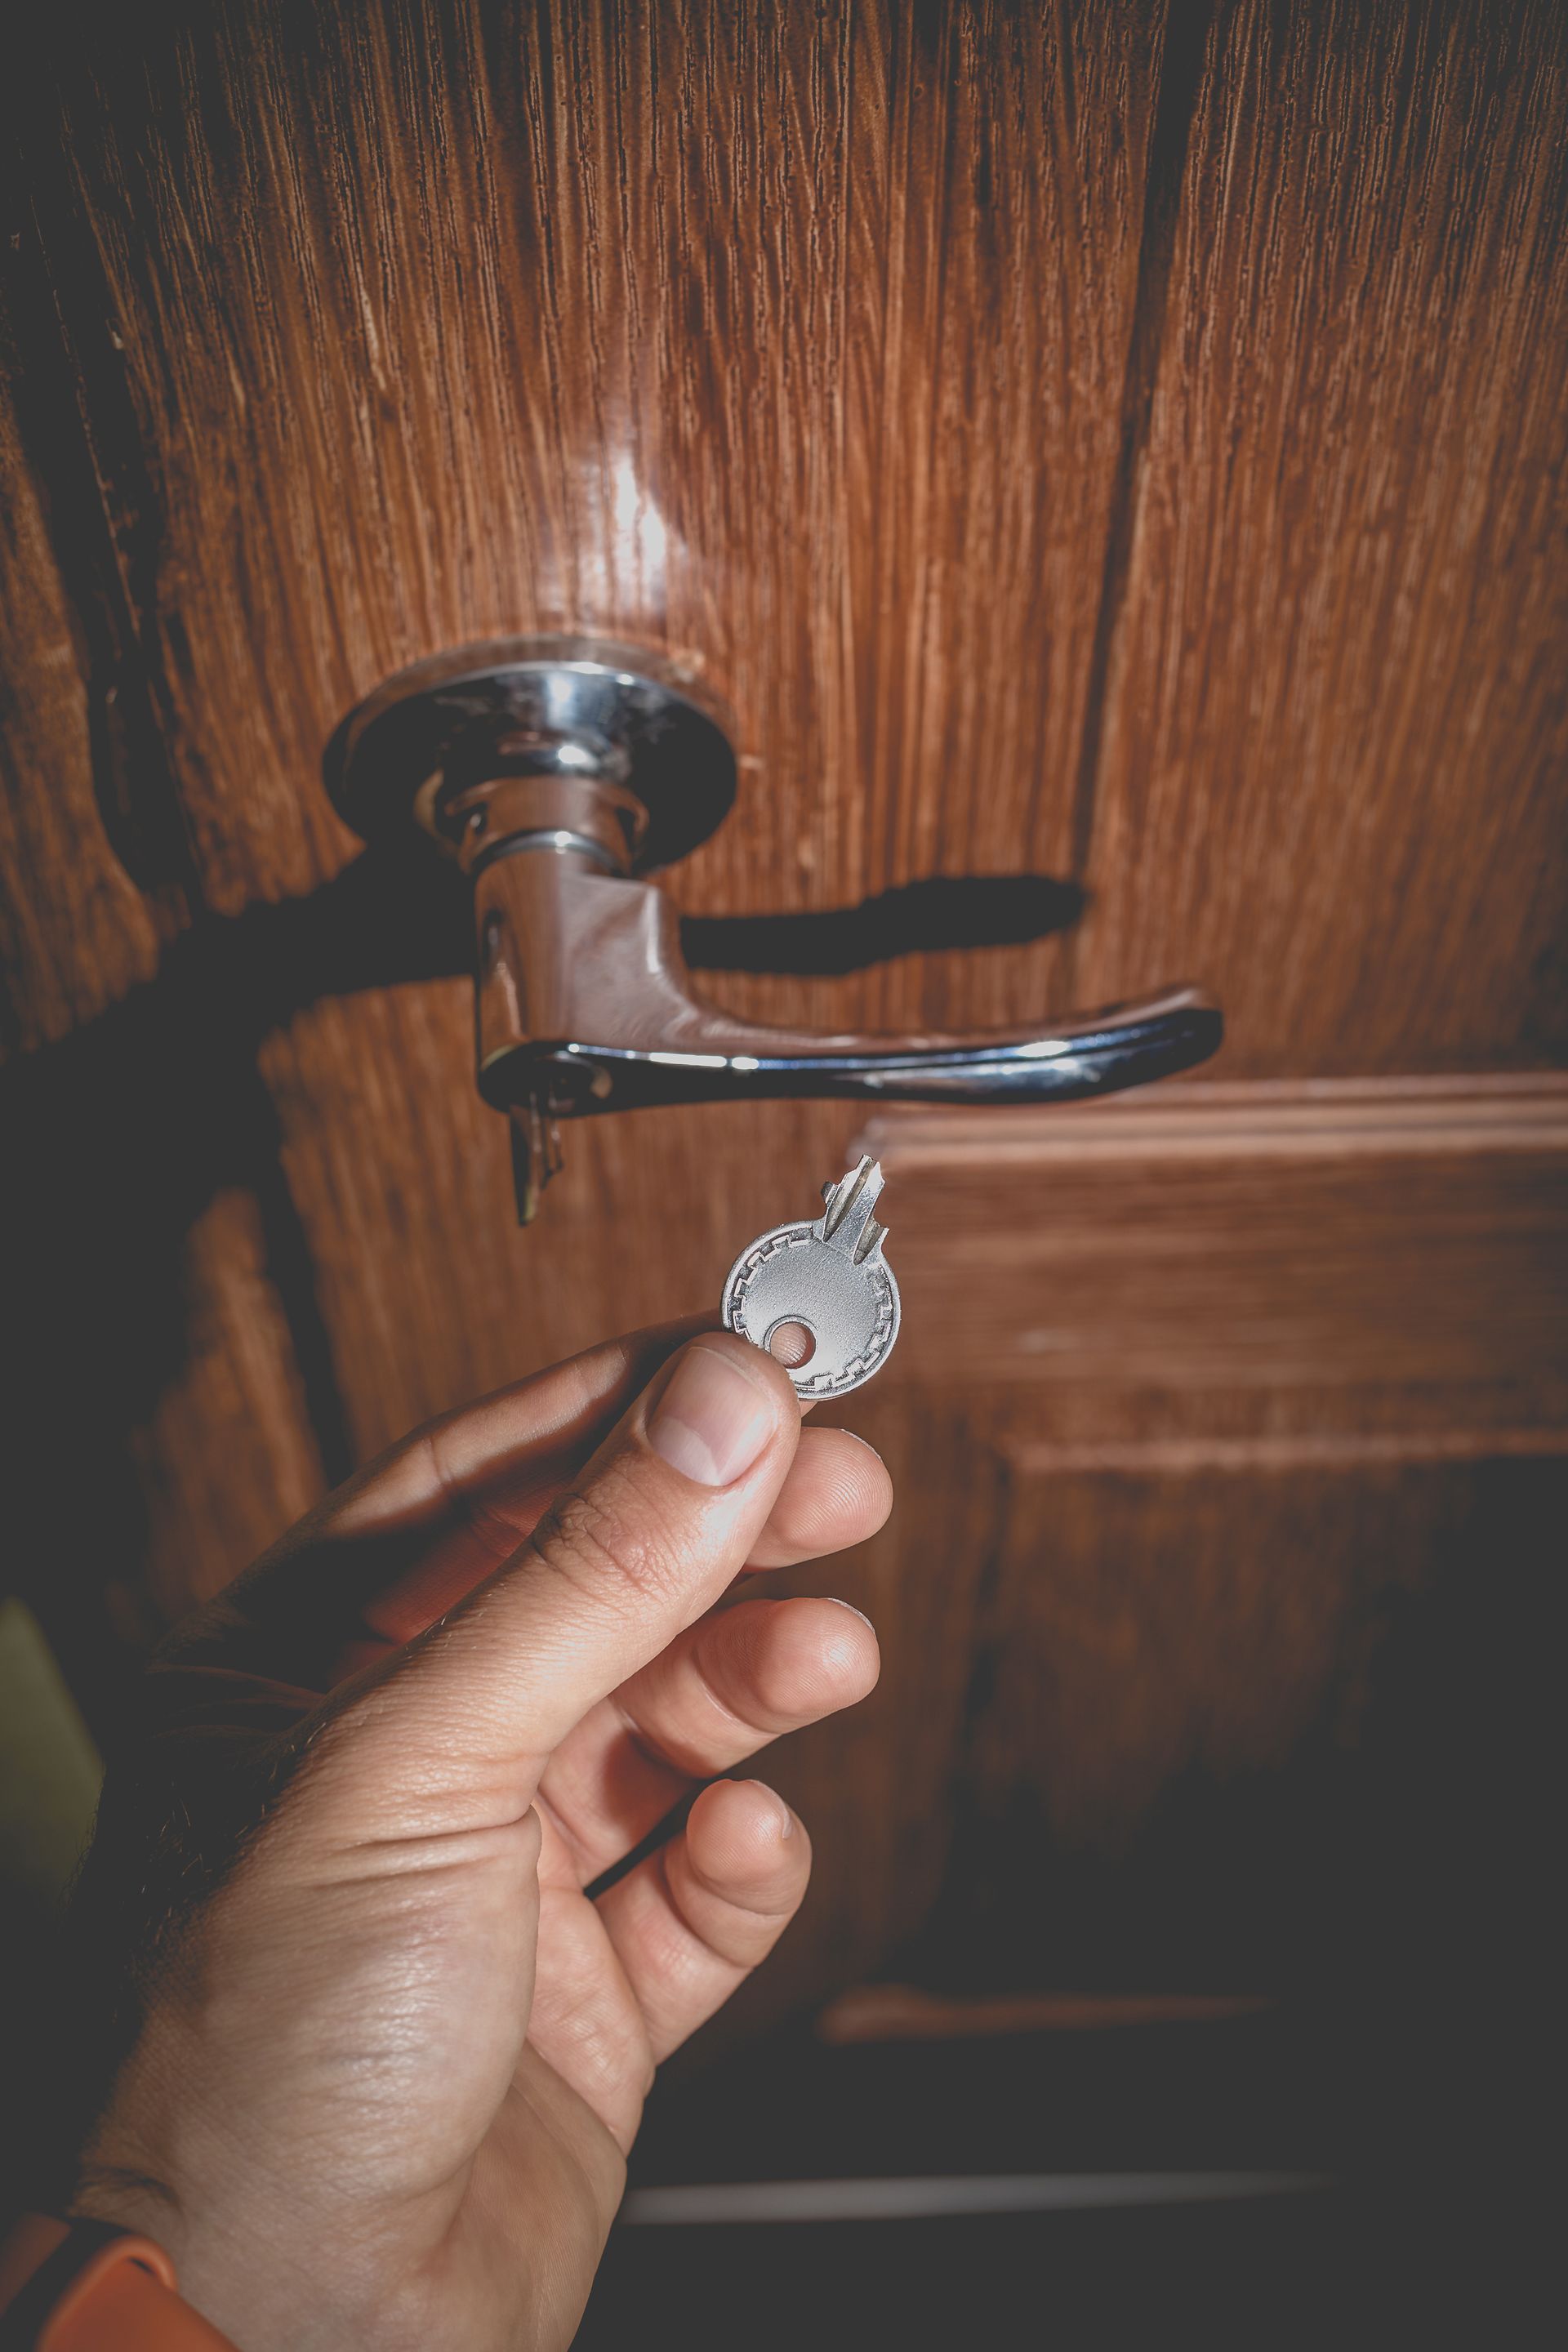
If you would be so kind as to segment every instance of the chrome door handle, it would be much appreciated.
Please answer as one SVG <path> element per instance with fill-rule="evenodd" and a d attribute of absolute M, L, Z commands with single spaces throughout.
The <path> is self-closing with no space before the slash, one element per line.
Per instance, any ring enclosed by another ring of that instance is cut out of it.
<path fill-rule="evenodd" d="M 686 964 L 673 901 L 639 874 L 682 857 L 718 826 L 735 796 L 735 763 L 718 713 L 684 677 L 644 651 L 582 639 L 532 639 L 443 655 L 390 680 L 344 720 L 327 753 L 327 782 L 341 814 L 367 839 L 417 823 L 468 871 L 474 884 L 479 1086 L 485 1098 L 514 1121 L 520 1214 L 526 1223 L 557 1160 L 552 1132 L 557 1120 L 655 1104 L 805 1095 L 963 1103 L 1063 1101 L 1140 1084 L 1204 1061 L 1221 1043 L 1220 1012 L 1188 987 L 1069 1019 L 963 1034 L 817 1034 L 735 1019 L 699 995 Z"/>
<path fill-rule="evenodd" d="M 827 1095 L 937 1102 L 1065 1100 L 1140 1083 L 1205 1059 L 1218 1044 L 1219 1014 L 1189 989 L 1045 1026 L 1038 1023 L 966 1034 L 816 1034 L 742 1021 L 702 1000 L 682 956 L 677 909 L 658 886 L 613 877 L 564 846 L 546 857 L 501 855 L 475 875 L 479 941 L 479 1084 L 488 1101 L 503 1109 L 532 1089 L 540 1065 L 548 1065 L 557 1117 L 667 1103 L 739 1097 Z"/>

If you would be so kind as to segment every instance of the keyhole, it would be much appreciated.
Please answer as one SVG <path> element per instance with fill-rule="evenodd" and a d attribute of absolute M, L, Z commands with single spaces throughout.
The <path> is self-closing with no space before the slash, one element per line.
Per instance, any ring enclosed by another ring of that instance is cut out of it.
<path fill-rule="evenodd" d="M 816 1341 L 808 1328 L 799 1322 L 784 1321 L 773 1329 L 767 1343 L 769 1351 L 778 1362 L 787 1370 L 800 1369 L 809 1362 L 816 1350 Z"/>

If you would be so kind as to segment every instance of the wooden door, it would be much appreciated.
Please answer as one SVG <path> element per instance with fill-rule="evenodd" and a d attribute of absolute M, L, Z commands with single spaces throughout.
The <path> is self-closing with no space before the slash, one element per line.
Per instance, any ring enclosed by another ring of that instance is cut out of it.
<path fill-rule="evenodd" d="M 866 1708 L 795 1743 L 780 1772 L 818 1833 L 811 1907 L 726 2032 L 892 1968 L 933 1989 L 1269 1992 L 1391 1929 L 1386 1854 L 1489 1900 L 1502 1851 L 1476 1824 L 1518 1775 L 1563 1515 L 1567 1008 L 1563 992 L 1568 21 L 1549 1 L 1090 0 L 1072 9 L 657 0 L 226 0 L 117 12 L 72 1 L 38 15 L 10 86 L 18 165 L 6 215 L 5 1086 L 14 1565 L 100 1721 L 132 1652 L 351 1467 L 421 1418 L 621 1328 L 712 1301 L 740 1242 L 805 1208 L 865 1130 L 842 1106 L 677 1108 L 578 1127 L 539 1227 L 513 1224 L 503 1129 L 473 1094 L 461 903 L 360 856 L 319 782 L 332 726 L 384 674 L 447 646 L 536 629 L 603 631 L 675 652 L 738 712 L 742 789 L 732 819 L 671 878 L 714 993 L 744 1013 L 833 1026 L 971 1025 L 1201 978 L 1231 1024 L 1215 1074 L 1093 1110 L 877 1118 L 906 1324 L 894 1364 L 847 1415 L 891 1460 L 901 1502 L 887 1533 L 826 1577 L 879 1621 L 887 1671 Z"/>

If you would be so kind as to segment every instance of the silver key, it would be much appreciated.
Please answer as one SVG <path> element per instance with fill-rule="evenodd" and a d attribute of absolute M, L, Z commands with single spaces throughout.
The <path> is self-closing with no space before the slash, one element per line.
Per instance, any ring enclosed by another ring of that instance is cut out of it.
<path fill-rule="evenodd" d="M 725 1284 L 721 1310 L 726 1327 L 767 1349 L 783 1326 L 802 1325 L 814 1345 L 804 1363 L 787 1369 L 799 1395 L 814 1401 L 843 1395 L 871 1378 L 888 1359 L 900 1329 L 900 1304 L 897 1284 L 883 1256 L 884 1229 L 870 1213 L 885 1184 L 879 1163 L 865 1156 L 837 1184 L 824 1184 L 825 1214 L 814 1222 L 784 1224 L 757 1237 L 738 1258 Z"/>

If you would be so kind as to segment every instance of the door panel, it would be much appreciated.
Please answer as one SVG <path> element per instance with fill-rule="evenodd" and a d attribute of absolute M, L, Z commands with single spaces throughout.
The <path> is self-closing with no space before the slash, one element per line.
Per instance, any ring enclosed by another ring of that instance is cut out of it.
<path fill-rule="evenodd" d="M 737 1012 L 818 1026 L 970 1025 L 1194 975 L 1227 1003 L 1232 1079 L 1101 1111 L 878 1120 L 906 1321 L 898 1356 L 848 1417 L 889 1454 L 903 1500 L 889 1534 L 826 1575 L 879 1618 L 888 1672 L 869 1707 L 795 1746 L 780 1773 L 822 1832 L 809 1915 L 727 2032 L 911 1952 L 932 1979 L 1277 1969 L 1289 1939 L 1219 1894 L 1273 1819 L 1298 1856 L 1427 1702 L 1384 1701 L 1376 1660 L 1451 1587 L 1484 1606 L 1487 1517 L 1558 1490 L 1565 1125 L 1560 1085 L 1527 1075 L 1562 1052 L 1564 516 L 1563 16 L 1548 6 L 716 6 L 228 0 L 222 7 L 50 11 L 12 83 L 24 169 L 2 271 L 11 321 L 4 921 L 8 1328 L 29 1378 L 12 1434 L 28 1589 L 100 1717 L 131 1650 L 232 1572 L 315 1493 L 416 1421 L 619 1328 L 712 1301 L 741 1241 L 805 1210 L 852 1147 L 853 1116 L 827 1104 L 676 1109 L 578 1126 L 539 1228 L 513 1226 L 503 1129 L 474 1095 L 462 895 L 356 849 L 319 782 L 330 730 L 385 672 L 450 645 L 542 627 L 610 630 L 666 649 L 734 707 L 742 770 L 735 814 L 671 881 Z M 1026 920 L 972 894 L 961 949 L 903 885 L 1036 877 Z M 1184 1854 L 1214 1897 L 1200 1954 L 1152 1899 Z M 745 919 L 849 910 L 838 933 L 746 931 Z"/>
<path fill-rule="evenodd" d="M 161 44 L 127 28 L 64 68 L 66 156 L 38 137 L 40 263 L 61 304 L 95 465 L 112 472 L 111 428 L 133 434 L 149 478 L 151 576 L 115 582 L 162 726 L 201 901 L 225 913 L 329 877 L 352 851 L 315 784 L 321 745 L 339 715 L 391 668 L 454 642 L 564 625 L 643 638 L 688 653 L 734 702 L 752 770 L 744 814 L 689 872 L 690 904 L 747 908 L 854 898 L 911 873 L 1060 866 L 1068 842 L 1046 780 L 1073 763 L 1095 611 L 1085 552 L 1101 542 L 1117 457 L 1116 401 L 1131 320 L 1158 28 L 1124 5 L 994 28 L 981 16 L 847 10 L 808 23 L 787 11 L 388 6 L 362 16 L 296 4 L 195 12 Z"/>
<path fill-rule="evenodd" d="M 1130 942 L 1161 966 L 1201 968 L 1226 1002 L 1234 1071 L 1451 1068 L 1560 1055 L 1564 1037 L 1562 782 L 1568 750 L 1560 658 L 1568 436 L 1562 368 L 1568 293 L 1561 123 L 1568 100 L 1568 48 L 1560 11 L 1546 7 L 1274 6 L 1261 1 L 1214 13 L 1194 110 L 1157 327 L 1124 484 L 1126 556 L 1110 583 L 1108 688 L 1081 865 L 1097 887 L 1078 977 L 1089 998 L 1124 987 Z"/>
<path fill-rule="evenodd" d="M 1473 2006 L 1530 1950 L 1540 1903 L 1529 1859 L 1542 1833 L 1557 1751 L 1543 1657 L 1554 1645 L 1568 1460 L 1560 1434 L 1552 1453 L 1426 1452 L 1409 1441 L 1379 1454 L 1218 1444 L 1075 1469 L 1038 1454 L 1016 1465 L 1005 1538 L 975 1624 L 966 1734 L 949 1789 L 953 1833 L 943 1888 L 905 1964 L 919 1983 L 952 1992 L 1085 1985 L 1136 1996 L 1151 1988 L 1339 2000 L 1363 2013 L 1392 1988 L 1395 2010 L 1448 2012 L 1426 2060 L 1439 2074 L 1482 2025 Z"/>
<path fill-rule="evenodd" d="M 1535 1659 L 1555 1618 L 1568 1480 L 1568 1081 L 1549 1077 L 1475 1082 L 1190 1084 L 1047 1116 L 890 1114 L 866 1135 L 886 1169 L 906 1324 L 886 1373 L 836 1412 L 887 1453 L 904 1498 L 889 1528 L 834 1577 L 883 1633 L 884 1684 L 861 1711 L 791 1743 L 779 1780 L 806 1817 L 834 1823 L 805 1917 L 769 1978 L 747 1992 L 727 2032 L 843 1977 L 852 1961 L 957 1992 L 1049 1986 L 1260 1993 L 1308 1979 L 1375 1892 L 1374 1825 L 1413 1840 L 1405 1891 L 1438 1863 L 1445 1831 L 1421 1813 L 1420 1787 L 1464 1788 L 1466 1818 L 1507 1817 L 1517 1843 L 1542 1830 Z M 1524 1894 L 1497 1887 L 1487 1937 L 1501 1951 Z M 1465 1931 L 1442 1966 L 1473 1958 Z"/>
<path fill-rule="evenodd" d="M 1312 1394 L 1321 1425 L 1365 1430 L 1365 1399 L 1386 1398 L 1405 1426 L 1468 1425 L 1497 1412 L 1548 1426 L 1563 1413 L 1567 1270 L 1556 1248 L 1568 1212 L 1563 1167 L 1568 1095 L 1561 1077 L 1184 1084 L 1055 1115 L 905 1113 L 873 1121 L 864 1139 L 906 1183 L 900 1270 L 912 1328 L 900 1341 L 897 1377 L 1038 1387 L 1064 1436 L 1118 1439 L 1128 1432 L 1088 1400 L 1147 1387 L 1184 1397 Z"/>

